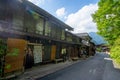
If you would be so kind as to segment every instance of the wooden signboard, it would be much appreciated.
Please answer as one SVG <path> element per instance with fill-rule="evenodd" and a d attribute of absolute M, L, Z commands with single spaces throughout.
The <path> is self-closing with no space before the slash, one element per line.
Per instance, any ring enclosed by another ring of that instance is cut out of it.
<path fill-rule="evenodd" d="M 14 71 L 19 70 L 23 68 L 23 63 L 24 59 L 25 51 L 24 51 L 27 46 L 27 41 L 20 39 L 13 39 L 9 38 L 7 41 L 7 45 L 8 49 L 7 55 L 5 57 L 5 64 L 4 73 L 6 73 Z"/>

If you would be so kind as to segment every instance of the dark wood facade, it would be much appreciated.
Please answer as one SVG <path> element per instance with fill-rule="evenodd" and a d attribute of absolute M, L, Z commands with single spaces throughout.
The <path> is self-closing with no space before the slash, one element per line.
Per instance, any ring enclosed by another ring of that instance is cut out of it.
<path fill-rule="evenodd" d="M 6 39 L 8 43 L 7 44 L 10 50 L 10 51 L 7 52 L 9 53 L 15 48 L 16 48 L 20 51 L 17 56 L 16 58 L 9 56 L 10 55 L 5 55 L 5 66 L 4 73 L 14 72 L 22 69 L 24 60 L 24 48 L 30 46 L 28 47 L 32 48 L 33 53 L 34 57 L 36 58 L 35 56 L 38 55 L 40 56 L 42 53 L 42 62 L 48 61 L 52 61 L 55 59 L 57 59 L 62 58 L 61 51 L 63 47 L 67 47 L 65 48 L 69 51 L 67 52 L 69 57 L 77 57 L 78 55 L 78 49 L 81 45 L 81 38 L 80 38 L 69 32 L 74 29 L 59 20 L 50 14 L 33 4 L 28 1 L 24 0 L 0 0 L 0 38 Z M 12 42 L 16 41 L 17 43 L 13 45 L 8 42 L 12 40 Z M 38 49 L 39 48 L 40 48 L 39 52 L 40 54 L 35 55 L 34 51 L 35 53 Z M 17 45 L 21 45 L 21 41 L 23 41 L 24 46 L 19 46 Z M 66 31 L 67 28 L 69 31 Z M 17 38 L 17 42 L 16 40 Z M 13 60 L 11 59 L 15 59 Z M 15 60 L 16 59 L 16 62 Z M 18 65 L 20 66 L 17 66 Z"/>
<path fill-rule="evenodd" d="M 82 38 L 82 42 L 81 40 L 82 44 L 82 48 L 84 48 L 86 50 L 87 54 L 87 56 L 93 56 L 95 53 L 95 45 L 92 41 L 91 43 L 92 38 L 90 37 L 88 33 L 80 33 L 76 34 L 78 37 Z"/>

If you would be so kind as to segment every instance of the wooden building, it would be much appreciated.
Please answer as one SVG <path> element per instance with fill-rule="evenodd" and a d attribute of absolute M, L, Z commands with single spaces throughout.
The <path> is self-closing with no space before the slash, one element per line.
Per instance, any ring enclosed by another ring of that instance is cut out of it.
<path fill-rule="evenodd" d="M 40 64 L 38 63 L 53 61 L 62 57 L 61 55 L 61 51 L 64 46 L 68 51 L 68 57 L 76 57 L 78 56 L 79 48 L 81 45 L 81 38 L 80 38 L 75 35 L 69 32 L 73 30 L 74 29 L 69 26 L 56 18 L 44 10 L 40 8 L 32 3 L 26 0 L 0 0 L 0 38 L 5 39 L 7 44 L 8 49 L 7 50 L 7 55 L 3 55 L 5 56 L 5 60 L 4 73 L 5 75 L 11 72 L 14 73 L 17 71 L 22 71 L 23 67 L 24 67 L 23 62 L 24 64 L 25 49 L 28 47 L 30 47 L 33 53 L 34 60 L 34 64 Z M 67 29 L 68 31 L 65 30 Z"/>
<path fill-rule="evenodd" d="M 90 37 L 88 33 L 77 33 L 79 34 L 75 34 L 82 39 L 82 47 L 85 48 L 86 51 L 88 56 L 91 56 L 95 54 L 95 45 L 92 41 L 91 43 L 92 38 Z"/>

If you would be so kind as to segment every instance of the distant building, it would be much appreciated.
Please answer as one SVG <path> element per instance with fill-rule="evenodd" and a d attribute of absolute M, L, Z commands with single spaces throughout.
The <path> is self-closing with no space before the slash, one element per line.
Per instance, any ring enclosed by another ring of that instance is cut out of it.
<path fill-rule="evenodd" d="M 88 56 L 93 55 L 95 54 L 95 45 L 92 41 L 91 43 L 92 38 L 90 37 L 88 33 L 77 33 L 76 35 L 82 39 L 81 43 L 82 41 L 82 47 L 86 49 L 87 53 L 87 55 L 90 55 Z"/>
<path fill-rule="evenodd" d="M 90 42 L 92 38 L 90 37 L 88 33 L 77 33 L 76 35 L 82 39 L 82 44 L 88 46 L 90 46 Z"/>

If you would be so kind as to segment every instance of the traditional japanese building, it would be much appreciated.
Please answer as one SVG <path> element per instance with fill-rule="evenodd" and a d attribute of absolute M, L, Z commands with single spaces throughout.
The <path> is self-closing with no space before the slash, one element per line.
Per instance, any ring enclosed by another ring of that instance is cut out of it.
<path fill-rule="evenodd" d="M 1 39 L 6 41 L 7 50 L 6 53 L 8 54 L 4 55 L 5 59 L 4 72 L 5 75 L 12 72 L 12 74 L 18 71 L 22 71 L 23 67 L 24 67 L 23 62 L 24 64 L 25 49 L 28 47 L 30 47 L 33 53 L 32 53 L 34 60 L 34 64 L 39 64 L 45 62 L 53 61 L 62 57 L 61 53 L 61 49 L 66 48 L 69 59 L 71 57 L 77 57 L 79 53 L 79 49 L 81 45 L 81 38 L 78 37 L 70 32 L 71 31 L 74 29 L 63 22 L 53 16 L 44 10 L 30 2 L 26 0 L 0 0 L 0 37 Z"/>
<path fill-rule="evenodd" d="M 82 39 L 82 47 L 85 48 L 86 51 L 88 56 L 94 55 L 95 53 L 95 45 L 92 41 L 91 43 L 92 38 L 90 37 L 88 33 L 77 33 L 79 34 L 75 34 Z"/>

